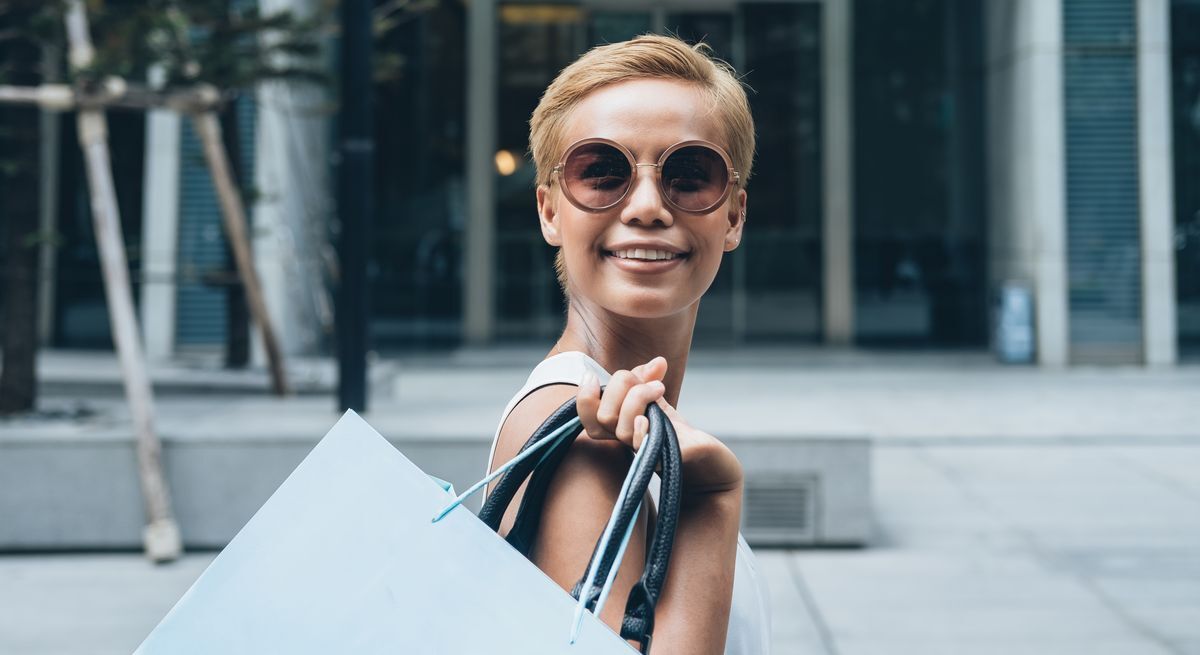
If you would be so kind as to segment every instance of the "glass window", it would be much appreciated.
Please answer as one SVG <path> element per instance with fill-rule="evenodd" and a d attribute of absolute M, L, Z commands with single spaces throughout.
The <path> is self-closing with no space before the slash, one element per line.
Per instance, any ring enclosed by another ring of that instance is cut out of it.
<path fill-rule="evenodd" d="M 814 340 L 819 338 L 822 267 L 822 120 L 820 5 L 814 4 L 751 4 L 742 6 L 745 61 L 739 68 L 752 90 L 749 95 L 757 129 L 757 152 L 753 175 L 748 188 L 749 208 L 743 246 L 733 253 L 745 297 L 742 335 L 745 340 Z"/>
<path fill-rule="evenodd" d="M 55 302 L 53 340 L 57 347 L 109 350 L 113 348 L 110 324 L 91 209 L 85 168 L 77 137 L 75 114 L 65 114 L 61 117 L 59 173 L 58 235 L 61 240 L 56 256 Z M 135 304 L 140 296 L 141 249 L 140 244 L 145 123 L 143 114 L 136 112 L 108 112 L 107 116 L 113 176 Z"/>
<path fill-rule="evenodd" d="M 503 339 L 524 339 L 554 337 L 562 330 L 565 303 L 554 276 L 554 249 L 545 243 L 538 228 L 534 185 L 535 172 L 532 160 L 528 156 L 528 121 L 543 92 L 560 70 L 581 54 L 587 46 L 585 14 L 580 7 L 554 4 L 504 4 L 499 9 L 499 61 L 496 172 L 497 231 L 496 256 L 496 314 L 497 337 Z"/>
<path fill-rule="evenodd" d="M 857 0 L 854 13 L 855 109 L 855 239 L 856 331 L 858 342 L 922 345 L 984 344 L 986 340 L 986 309 L 985 225 L 981 184 L 981 84 L 980 21 L 977 3 L 925 0 L 897 3 L 886 0 Z"/>
<path fill-rule="evenodd" d="M 817 3 L 756 3 L 721 11 L 661 13 L 662 28 L 692 43 L 704 39 L 718 56 L 734 64 L 757 93 L 750 93 L 758 131 L 758 160 L 750 191 L 751 219 L 741 248 L 727 258 L 701 306 L 695 334 L 697 344 L 730 344 L 752 339 L 791 340 L 817 338 L 819 332 L 820 245 L 820 9 Z M 560 70 L 591 45 L 624 40 L 655 29 L 654 13 L 647 11 L 605 11 L 562 5 L 504 4 L 499 11 L 500 53 L 498 100 L 497 205 L 497 308 L 499 337 L 528 339 L 554 336 L 561 330 L 564 305 L 553 275 L 553 249 L 545 245 L 536 226 L 532 162 L 527 159 L 529 117 L 544 90 Z"/>
<path fill-rule="evenodd" d="M 400 22 L 377 46 L 377 58 L 385 64 L 386 76 L 377 82 L 374 113 L 376 142 L 375 220 L 372 230 L 372 257 L 369 272 L 372 309 L 372 339 L 379 347 L 458 343 L 461 331 L 461 262 L 466 209 L 463 154 L 465 145 L 465 7 L 459 2 L 445 0 L 404 13 Z"/>
<path fill-rule="evenodd" d="M 613 43 L 627 40 L 652 31 L 651 16 L 646 12 L 592 11 L 589 16 L 589 42 L 593 44 Z"/>
<path fill-rule="evenodd" d="M 1178 335 L 1181 354 L 1185 357 L 1200 357 L 1200 0 L 1177 0 L 1173 3 L 1171 20 L 1175 209 L 1176 284 Z"/>

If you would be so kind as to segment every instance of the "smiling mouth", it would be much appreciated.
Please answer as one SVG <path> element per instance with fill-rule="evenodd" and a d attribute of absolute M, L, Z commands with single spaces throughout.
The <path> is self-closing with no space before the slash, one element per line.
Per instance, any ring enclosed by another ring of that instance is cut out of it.
<path fill-rule="evenodd" d="M 636 261 L 667 261 L 687 258 L 689 253 L 678 253 L 664 250 L 646 249 L 637 248 L 614 251 L 604 250 L 605 256 L 621 259 Z"/>

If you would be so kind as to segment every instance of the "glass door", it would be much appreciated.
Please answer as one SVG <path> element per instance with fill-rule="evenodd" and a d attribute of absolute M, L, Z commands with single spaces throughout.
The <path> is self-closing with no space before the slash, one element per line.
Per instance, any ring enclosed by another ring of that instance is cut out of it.
<path fill-rule="evenodd" d="M 821 271 L 821 38 L 821 4 L 746 3 L 726 12 L 674 12 L 667 15 L 666 30 L 692 43 L 704 39 L 717 56 L 733 64 L 747 86 L 757 133 L 757 146 L 752 177 L 748 186 L 748 216 L 741 247 L 726 257 L 717 279 L 701 304 L 695 337 L 697 343 L 717 346 L 756 342 L 814 341 L 820 337 Z"/>
<path fill-rule="evenodd" d="M 986 342 L 986 236 L 982 184 L 982 60 L 979 3 L 943 0 L 897 3 L 886 0 L 856 0 L 854 15 L 855 227 L 854 235 L 856 339 L 859 343 L 914 346 L 981 345 Z"/>
<path fill-rule="evenodd" d="M 1175 202 L 1175 254 L 1178 336 L 1181 356 L 1190 359 L 1200 357 L 1200 0 L 1176 0 L 1172 6 L 1171 25 Z"/>

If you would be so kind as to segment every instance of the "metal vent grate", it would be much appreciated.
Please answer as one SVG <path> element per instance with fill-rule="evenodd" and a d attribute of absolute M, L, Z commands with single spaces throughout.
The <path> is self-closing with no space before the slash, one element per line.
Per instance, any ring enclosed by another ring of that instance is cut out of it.
<path fill-rule="evenodd" d="M 1141 277 L 1137 95 L 1136 16 L 1134 0 L 1066 0 L 1063 5 L 1067 239 L 1071 359 L 1077 362 L 1138 361 L 1141 353 Z"/>
<path fill-rule="evenodd" d="M 226 343 L 228 327 L 226 289 L 207 284 L 203 278 L 211 273 L 229 268 L 231 263 L 226 252 L 226 244 L 218 202 L 204 158 L 201 143 L 187 120 L 181 126 L 178 255 L 178 268 L 180 277 L 177 288 L 176 343 L 183 346 L 199 346 Z M 256 103 L 252 96 L 246 95 L 236 100 L 243 180 L 247 188 L 253 185 L 255 165 Z M 248 218 L 252 219 L 252 207 L 247 205 Z"/>
<path fill-rule="evenodd" d="M 746 483 L 742 530 L 747 540 L 757 545 L 792 545 L 816 542 L 818 518 L 816 514 L 819 481 L 817 475 L 786 473 L 762 473 L 749 478 Z"/>

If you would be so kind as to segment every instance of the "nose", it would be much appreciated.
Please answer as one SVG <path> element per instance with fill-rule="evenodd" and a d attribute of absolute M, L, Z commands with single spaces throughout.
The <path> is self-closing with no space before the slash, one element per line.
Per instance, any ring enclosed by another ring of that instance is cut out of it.
<path fill-rule="evenodd" d="M 673 217 L 663 200 L 657 181 L 657 166 L 653 164 L 637 164 L 628 197 L 621 214 L 621 221 L 628 224 L 637 223 L 648 226 L 656 223 L 665 227 L 673 224 Z"/>

